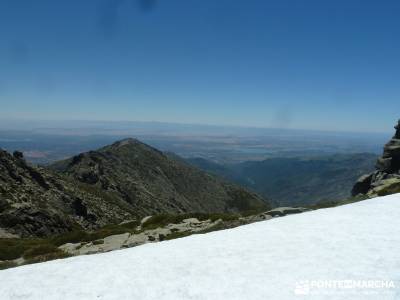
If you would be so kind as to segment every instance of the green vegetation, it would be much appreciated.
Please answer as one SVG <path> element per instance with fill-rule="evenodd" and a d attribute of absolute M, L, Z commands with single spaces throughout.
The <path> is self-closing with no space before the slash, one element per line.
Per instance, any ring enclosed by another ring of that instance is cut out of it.
<path fill-rule="evenodd" d="M 202 230 L 197 232 L 196 234 L 203 234 L 210 233 L 210 232 L 222 230 L 227 229 L 227 225 L 223 223 L 219 223 L 215 225 L 211 227 L 210 227 L 207 229 Z M 229 228 L 233 228 L 231 227 L 233 226 L 229 227 Z"/>
<path fill-rule="evenodd" d="M 213 214 L 199 213 L 189 213 L 185 214 L 180 214 L 176 215 L 170 214 L 162 214 L 153 216 L 146 221 L 142 226 L 143 229 L 153 229 L 165 226 L 169 224 L 176 224 L 180 223 L 185 219 L 192 218 L 196 218 L 200 221 L 210 220 L 213 222 L 219 219 L 226 221 L 231 221 L 239 219 L 240 215 L 238 214 L 227 214 L 217 213 Z"/>
<path fill-rule="evenodd" d="M 96 245 L 104 243 L 103 238 L 113 235 L 127 233 L 139 233 L 136 227 L 140 224 L 139 221 L 132 221 L 122 224 L 113 224 L 105 226 L 95 231 L 91 232 L 85 231 L 79 228 L 67 233 L 46 238 L 41 238 L 19 239 L 15 238 L 9 239 L 0 239 L 0 260 L 7 261 L 2 263 L 1 268 L 5 268 L 9 265 L 14 266 L 11 261 L 23 257 L 27 263 L 31 263 L 67 257 L 70 256 L 57 247 L 67 243 L 86 243 L 91 242 Z M 210 220 L 213 222 L 220 219 L 225 222 L 236 221 L 242 216 L 235 214 L 217 214 L 193 213 L 176 215 L 168 214 L 164 214 L 153 216 L 144 223 L 141 230 L 147 230 L 162 227 L 172 223 L 176 224 L 181 222 L 185 219 L 192 218 L 196 218 L 201 221 Z M 159 240 L 169 240 L 190 235 L 190 232 L 179 232 L 175 231 L 166 236 L 162 236 Z M 208 232 L 220 229 L 216 227 L 206 231 Z"/>
<path fill-rule="evenodd" d="M 377 195 L 380 196 L 384 196 L 397 193 L 400 193 L 400 181 L 394 181 L 381 187 L 380 188 L 377 192 Z"/>
<path fill-rule="evenodd" d="M 8 239 L 0 239 L 0 260 L 13 260 L 22 257 L 31 261 L 40 260 L 40 261 L 57 258 L 64 258 L 66 254 L 56 247 L 68 243 L 93 242 L 99 244 L 100 240 L 108 236 L 127 232 L 134 233 L 139 223 L 134 221 L 120 225 L 108 225 L 94 232 L 87 232 L 79 229 L 63 234 L 47 238 L 40 238 L 20 239 L 16 238 Z"/>
<path fill-rule="evenodd" d="M 107 225 L 93 232 L 90 232 L 81 230 L 77 230 L 73 231 L 60 235 L 49 238 L 50 242 L 55 245 L 58 246 L 68 243 L 91 242 L 102 239 L 108 236 L 119 234 L 128 233 L 126 232 L 133 233 L 137 233 L 136 228 L 139 224 L 138 220 L 122 224 L 113 224 Z"/>
<path fill-rule="evenodd" d="M 56 247 L 55 245 L 49 244 L 43 243 L 45 244 L 35 246 L 25 251 L 23 255 L 24 259 L 33 259 L 36 257 L 49 254 L 60 252 L 61 250 Z"/>
<path fill-rule="evenodd" d="M 346 198 L 350 194 L 354 184 L 361 175 L 373 172 L 377 156 L 373 154 L 363 153 L 361 154 L 339 154 L 320 156 L 291 157 L 272 158 L 261 161 L 251 161 L 235 164 L 222 165 L 202 159 L 188 159 L 189 162 L 203 170 L 237 183 L 256 192 L 265 198 L 275 200 L 277 206 L 301 206 L 314 204 L 325 199 L 339 201 Z M 233 199 L 238 201 L 233 203 L 245 210 L 250 208 L 241 205 L 240 197 L 245 197 L 239 193 Z"/>
<path fill-rule="evenodd" d="M 0 239 L 0 260 L 11 260 L 16 259 L 22 257 L 25 252 L 40 245 L 44 243 L 47 244 L 47 242 L 41 239 L 16 239 Z"/>
<path fill-rule="evenodd" d="M 184 237 L 194 234 L 193 233 L 189 231 L 185 231 L 183 232 L 175 232 L 170 234 L 166 236 L 164 240 L 171 240 Z"/>
<path fill-rule="evenodd" d="M 0 239 L 0 260 L 12 260 L 17 259 L 22 257 L 25 259 L 30 260 L 42 256 L 50 255 L 57 256 L 62 256 L 64 253 L 53 244 L 49 240 L 45 239 Z"/>
<path fill-rule="evenodd" d="M 307 206 L 306 207 L 314 210 L 319 209 L 335 207 L 339 206 L 353 203 L 368 199 L 368 196 L 366 195 L 360 195 L 352 197 L 343 200 L 333 201 L 321 201 L 313 205 Z"/>
<path fill-rule="evenodd" d="M 71 255 L 61 250 L 58 251 L 49 253 L 47 253 L 42 255 L 36 256 L 32 258 L 25 260 L 24 265 L 48 261 L 57 259 L 61 259 L 69 257 L 71 257 Z"/>
<path fill-rule="evenodd" d="M 93 241 L 92 244 L 95 245 L 99 245 L 104 244 L 104 240 L 95 240 L 97 241 Z"/>
<path fill-rule="evenodd" d="M 0 262 L 0 270 L 2 270 L 18 266 L 18 264 L 14 262 L 6 261 L 4 262 Z"/>
<path fill-rule="evenodd" d="M 25 261 L 24 260 L 24 264 L 27 264 L 46 261 L 63 258 L 70 256 L 70 255 L 57 248 L 56 245 L 50 243 L 50 241 L 46 239 L 0 239 L 0 260 L 5 260 L 0 263 L 0 270 L 17 266 L 18 264 L 11 260 L 17 259 L 23 257 Z"/>

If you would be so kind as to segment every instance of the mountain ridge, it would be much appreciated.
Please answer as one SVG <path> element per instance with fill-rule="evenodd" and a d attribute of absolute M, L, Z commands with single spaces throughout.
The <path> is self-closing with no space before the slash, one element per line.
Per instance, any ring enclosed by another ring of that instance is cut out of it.
<path fill-rule="evenodd" d="M 253 193 L 249 193 L 244 189 L 233 184 L 227 183 L 192 166 L 180 159 L 176 159 L 154 148 L 135 139 L 129 138 L 114 143 L 94 151 L 87 152 L 52 165 L 50 167 L 81 182 L 100 187 L 106 191 L 118 194 L 122 198 L 136 208 L 143 210 L 142 216 L 162 212 L 186 212 L 196 210 L 202 212 L 222 211 L 226 212 L 266 207 L 260 198 Z M 236 198 L 240 193 L 245 198 L 242 203 Z M 208 197 L 213 194 L 213 200 Z"/>
<path fill-rule="evenodd" d="M 267 210 L 271 206 L 259 196 L 236 185 L 207 174 L 202 171 L 179 160 L 172 159 L 162 152 L 135 139 L 125 139 L 93 151 L 83 153 L 45 168 L 32 165 L 25 161 L 22 153 L 17 151 L 12 155 L 0 149 L 0 237 L 12 237 L 47 236 L 71 231 L 77 228 L 88 230 L 95 229 L 106 225 L 139 218 L 149 215 L 162 213 L 213 212 L 236 212 L 248 210 Z"/>

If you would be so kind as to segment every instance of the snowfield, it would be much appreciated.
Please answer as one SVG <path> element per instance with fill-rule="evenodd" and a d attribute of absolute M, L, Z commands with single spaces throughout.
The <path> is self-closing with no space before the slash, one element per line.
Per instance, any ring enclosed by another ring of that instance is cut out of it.
<path fill-rule="evenodd" d="M 0 299 L 64 299 L 234 299 L 396 299 L 400 299 L 400 193 L 340 207 L 309 212 L 252 224 L 233 229 L 195 236 L 102 254 L 76 257 L 0 271 Z"/>

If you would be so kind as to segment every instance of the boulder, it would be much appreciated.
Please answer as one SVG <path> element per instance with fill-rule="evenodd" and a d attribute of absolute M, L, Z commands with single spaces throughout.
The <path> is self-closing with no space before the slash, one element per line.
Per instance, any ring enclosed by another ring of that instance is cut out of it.
<path fill-rule="evenodd" d="M 370 190 L 371 186 L 372 178 L 373 178 L 373 174 L 367 174 L 369 175 L 364 175 L 359 178 L 353 188 L 351 194 L 352 192 L 352 196 L 355 196 L 361 194 L 365 194 Z"/>

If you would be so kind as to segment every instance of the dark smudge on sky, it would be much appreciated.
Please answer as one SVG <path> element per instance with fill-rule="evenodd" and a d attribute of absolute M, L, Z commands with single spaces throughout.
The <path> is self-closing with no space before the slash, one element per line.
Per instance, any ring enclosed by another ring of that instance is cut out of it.
<path fill-rule="evenodd" d="M 140 9 L 144 12 L 148 12 L 154 10 L 155 7 L 157 3 L 157 0 L 138 0 L 139 6 Z"/>
<path fill-rule="evenodd" d="M 99 12 L 97 25 L 102 35 L 106 38 L 111 38 L 117 33 L 118 29 L 119 16 L 119 12 L 122 6 L 127 3 L 138 5 L 139 10 L 142 12 L 149 12 L 155 9 L 158 0 L 106 0 L 102 2 L 99 8 Z"/>

